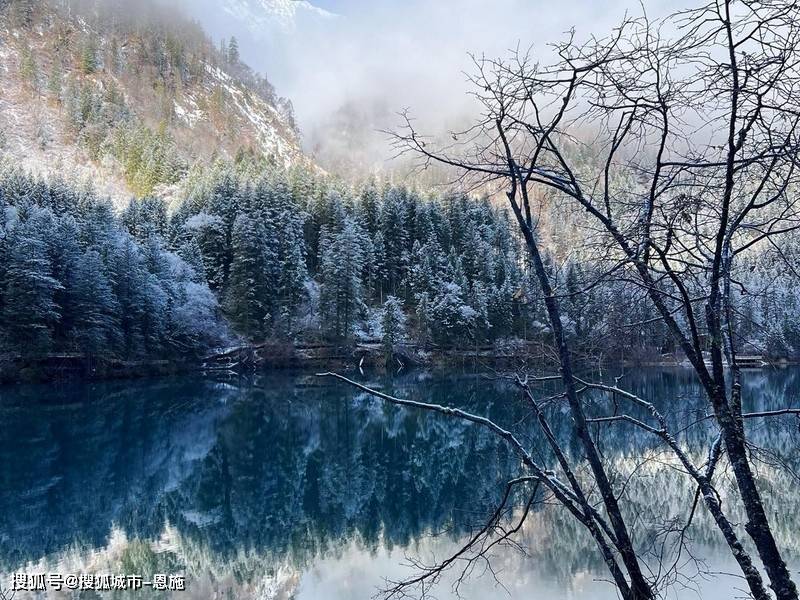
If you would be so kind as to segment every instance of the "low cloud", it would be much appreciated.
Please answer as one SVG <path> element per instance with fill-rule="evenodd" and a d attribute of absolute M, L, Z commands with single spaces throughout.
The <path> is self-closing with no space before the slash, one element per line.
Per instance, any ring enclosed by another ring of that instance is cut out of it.
<path fill-rule="evenodd" d="M 192 1 L 193 11 L 218 35 L 238 35 L 245 60 L 258 70 L 266 72 L 281 94 L 292 98 L 307 150 L 317 155 L 322 164 L 336 167 L 367 168 L 382 167 L 391 154 L 383 136 L 375 130 L 396 126 L 396 112 L 408 107 L 419 120 L 420 128 L 436 133 L 457 127 L 475 114 L 476 108 L 466 92 L 469 88 L 464 71 L 471 71 L 470 53 L 501 56 L 516 46 L 532 47 L 538 56 L 549 57 L 548 44 L 563 38 L 572 27 L 579 37 L 605 34 L 625 15 L 628 5 L 618 0 L 600 3 L 583 0 L 565 0 L 558 4 L 536 0 L 375 0 L 328 0 L 322 7 L 338 15 L 326 18 L 312 10 L 297 10 L 294 26 L 253 26 L 254 20 L 226 18 L 221 22 L 203 18 L 202 10 L 215 10 Z M 666 10 L 663 2 L 648 8 L 654 12 Z M 252 0 L 274 5 L 281 0 Z M 221 0 L 241 5 L 249 0 Z"/>

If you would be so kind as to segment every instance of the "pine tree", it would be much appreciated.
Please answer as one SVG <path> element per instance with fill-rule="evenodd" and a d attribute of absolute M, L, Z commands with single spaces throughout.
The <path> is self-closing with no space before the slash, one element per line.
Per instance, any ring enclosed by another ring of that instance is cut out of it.
<path fill-rule="evenodd" d="M 239 47 L 238 43 L 237 38 L 232 36 L 228 44 L 227 51 L 227 61 L 229 65 L 236 66 L 239 64 L 240 58 Z"/>
<path fill-rule="evenodd" d="M 390 294 L 397 294 L 401 283 L 404 279 L 407 260 L 407 251 L 411 249 L 408 245 L 409 240 L 406 225 L 407 214 L 404 194 L 396 188 L 391 188 L 384 196 L 381 214 L 381 228 L 384 243 L 386 260 L 387 289 Z"/>
<path fill-rule="evenodd" d="M 477 282 L 484 284 L 491 283 L 494 267 L 494 259 L 493 250 L 485 238 L 489 236 L 489 232 L 484 232 L 473 222 L 469 222 L 464 233 L 464 244 L 459 253 L 467 281 L 471 284 Z"/>
<path fill-rule="evenodd" d="M 195 241 L 200 250 L 205 278 L 211 288 L 220 291 L 224 286 L 227 279 L 227 270 L 230 264 L 227 255 L 227 239 L 224 222 L 220 217 L 201 212 L 187 219 L 184 225 L 186 235 Z"/>
<path fill-rule="evenodd" d="M 305 286 L 308 278 L 301 224 L 295 219 L 287 216 L 289 223 L 285 224 L 281 237 L 279 281 L 278 287 L 279 299 L 280 328 L 287 334 L 291 334 L 293 327 L 293 319 L 306 294 Z"/>
<path fill-rule="evenodd" d="M 425 241 L 436 237 L 436 232 L 434 228 L 434 216 L 436 213 L 438 205 L 434 200 L 430 199 L 426 202 L 421 204 L 415 212 L 414 219 L 414 232 L 413 236 L 416 241 Z"/>
<path fill-rule="evenodd" d="M 130 234 L 140 242 L 147 241 L 151 235 L 157 235 L 163 239 L 168 235 L 168 220 L 165 203 L 159 198 L 147 197 L 141 199 L 133 198 L 122 212 L 121 221 Z"/>
<path fill-rule="evenodd" d="M 372 272 L 371 283 L 374 297 L 378 299 L 382 304 L 384 297 L 384 292 L 387 286 L 386 251 L 382 233 L 379 229 L 375 234 L 372 245 L 373 253 L 372 262 Z"/>
<path fill-rule="evenodd" d="M 74 339 L 80 350 L 88 354 L 114 353 L 113 341 L 120 338 L 116 316 L 120 310 L 106 273 L 106 268 L 98 252 L 90 249 L 79 258 L 76 271 L 74 294 Z"/>
<path fill-rule="evenodd" d="M 20 75 L 23 81 L 29 88 L 31 90 L 35 92 L 39 90 L 39 70 L 34 56 L 29 46 L 25 45 L 20 52 Z"/>
<path fill-rule="evenodd" d="M 433 295 L 439 287 L 445 271 L 446 259 L 438 243 L 434 238 L 423 244 L 416 240 L 412 248 L 408 279 L 408 283 L 413 297 L 422 294 Z"/>
<path fill-rule="evenodd" d="M 415 301 L 416 305 L 415 312 L 417 323 L 418 341 L 423 345 L 428 345 L 432 340 L 432 328 L 433 324 L 431 320 L 431 301 L 430 296 L 426 293 L 415 295 Z"/>
<path fill-rule="evenodd" d="M 83 74 L 88 75 L 95 73 L 98 67 L 97 58 L 97 45 L 95 40 L 93 37 L 89 37 L 84 41 L 80 58 L 80 69 Z"/>
<path fill-rule="evenodd" d="M 344 221 L 341 231 L 332 235 L 323 232 L 321 244 L 321 261 L 322 303 L 323 317 L 327 320 L 328 328 L 335 338 L 346 339 L 351 335 L 356 319 L 363 309 L 363 296 L 362 275 L 365 259 L 362 249 L 363 231 L 349 218 Z"/>
<path fill-rule="evenodd" d="M 391 355 L 395 347 L 403 338 L 405 334 L 406 318 L 402 306 L 401 300 L 394 296 L 388 296 L 383 306 L 382 315 L 383 343 L 384 349 L 387 355 Z"/>
<path fill-rule="evenodd" d="M 473 319 L 472 330 L 473 337 L 479 339 L 485 339 L 489 337 L 491 328 L 488 311 L 489 296 L 482 282 L 476 281 L 471 287 L 469 295 L 469 306 L 473 309 L 475 314 Z"/>
<path fill-rule="evenodd" d="M 434 342 L 444 345 L 456 344 L 465 341 L 474 335 L 478 314 L 468 303 L 463 290 L 461 286 L 451 281 L 442 284 L 436 296 L 432 299 L 428 312 L 430 330 Z"/>
<path fill-rule="evenodd" d="M 171 277 L 171 272 L 172 266 L 169 253 L 164 248 L 162 239 L 154 230 L 151 224 L 146 224 L 144 229 L 143 238 L 139 245 L 143 259 L 143 263 L 148 273 L 155 275 L 158 280 L 165 281 Z"/>
<path fill-rule="evenodd" d="M 111 72 L 118 76 L 122 70 L 122 62 L 119 48 L 119 44 L 115 35 L 111 39 L 110 45 L 108 51 L 108 64 Z"/>
<path fill-rule="evenodd" d="M 74 134 L 79 133 L 84 124 L 84 120 L 81 109 L 80 98 L 80 89 L 77 83 L 73 80 L 69 80 L 64 95 L 65 119 L 68 130 Z"/>
<path fill-rule="evenodd" d="M 273 308 L 273 298 L 276 288 L 276 279 L 275 266 L 277 258 L 265 242 L 265 233 L 263 224 L 243 212 L 235 221 L 232 236 L 232 245 L 233 257 L 228 285 L 226 292 L 226 310 L 233 323 L 243 332 L 251 336 L 260 336 L 265 333 L 267 324 L 275 316 L 269 313 Z"/>
<path fill-rule="evenodd" d="M 78 313 L 76 289 L 80 283 L 80 276 L 78 268 L 82 252 L 80 247 L 78 225 L 75 219 L 71 215 L 67 214 L 46 225 L 51 233 L 48 237 L 48 254 L 52 270 L 52 276 L 59 282 L 60 288 L 54 293 L 54 299 L 60 319 L 54 326 L 54 343 L 63 344 L 69 339 L 75 328 L 75 319 Z"/>
<path fill-rule="evenodd" d="M 226 38 L 221 38 L 219 45 L 219 54 L 222 60 L 223 64 L 227 64 L 228 60 L 228 44 Z"/>
<path fill-rule="evenodd" d="M 4 174 L 3 183 L 3 193 L 4 201 L 9 205 L 15 207 L 19 207 L 29 202 L 31 196 L 33 192 L 34 181 L 31 177 L 27 176 L 18 168 L 12 168 Z"/>
<path fill-rule="evenodd" d="M 149 299 L 151 294 L 150 283 L 143 261 L 140 250 L 131 237 L 127 235 L 121 235 L 114 239 L 109 248 L 109 277 L 119 308 L 119 327 L 111 346 L 120 349 L 120 355 L 133 356 L 142 352 L 145 346 L 144 322 L 148 308 L 156 304 Z"/>
<path fill-rule="evenodd" d="M 164 247 L 156 226 L 160 219 L 159 202 L 136 202 L 140 244 L 123 228 L 108 200 L 97 197 L 90 187 L 73 189 L 57 178 L 52 184 L 23 174 L 18 170 L 0 168 L 0 337 L 7 351 L 34 353 L 62 350 L 124 356 L 159 355 L 196 351 L 211 344 L 223 334 L 213 294 L 195 270 Z M 195 256 L 201 254 L 195 243 Z"/>
<path fill-rule="evenodd" d="M 374 181 L 372 181 L 362 189 L 359 199 L 359 212 L 367 231 L 370 235 L 375 236 L 378 231 L 380 222 L 380 196 Z"/>
<path fill-rule="evenodd" d="M 213 219 L 221 219 L 223 237 L 219 246 L 215 252 L 220 262 L 218 275 L 222 288 L 226 285 L 233 259 L 232 239 L 235 220 L 239 214 L 245 201 L 246 192 L 233 173 L 226 169 L 214 183 L 208 203 L 207 210 Z M 205 256 L 205 247 L 201 241 Z M 210 263 L 215 265 L 215 260 Z"/>
<path fill-rule="evenodd" d="M 51 263 L 48 252 L 46 223 L 50 221 L 48 212 L 36 207 L 25 207 L 24 212 L 28 213 L 7 232 L 8 238 L 3 292 L 2 323 L 7 337 L 6 343 L 12 350 L 20 352 L 46 352 L 51 349 L 53 328 L 59 317 L 54 295 L 62 286 L 53 276 Z"/>
<path fill-rule="evenodd" d="M 56 60 L 53 64 L 47 83 L 47 93 L 51 99 L 60 104 L 62 99 L 61 94 L 62 94 L 63 78 L 60 62 Z"/>
<path fill-rule="evenodd" d="M 150 354 L 155 354 L 166 349 L 169 345 L 167 336 L 172 315 L 171 299 L 167 289 L 163 286 L 156 275 L 145 270 L 143 276 L 141 295 L 142 308 L 140 326 L 144 352 Z"/>
<path fill-rule="evenodd" d="M 194 236 L 189 236 L 181 245 L 178 250 L 178 254 L 190 271 L 187 277 L 190 280 L 197 283 L 201 283 L 206 281 L 206 271 L 200 246 Z"/>

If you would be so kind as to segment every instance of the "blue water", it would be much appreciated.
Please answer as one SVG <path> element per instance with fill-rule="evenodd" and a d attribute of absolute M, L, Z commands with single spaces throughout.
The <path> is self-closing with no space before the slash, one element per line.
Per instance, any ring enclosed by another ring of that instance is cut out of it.
<path fill-rule="evenodd" d="M 431 562 L 445 557 L 487 518 L 509 479 L 521 474 L 519 462 L 490 431 L 443 416 L 391 406 L 338 382 L 301 374 L 264 374 L 256 377 L 223 379 L 184 377 L 106 383 L 0 387 L 0 580 L 7 590 L 14 572 L 184 574 L 187 590 L 173 595 L 182 598 L 368 599 L 391 580 L 414 574 L 409 559 Z M 512 598 L 616 598 L 592 544 L 564 511 L 537 499 L 519 537 L 520 548 L 497 547 L 490 562 L 498 578 L 478 563 L 457 591 L 465 598 L 481 599 L 500 593 Z M 624 502 L 643 553 L 651 552 L 665 521 L 686 518 L 694 489 L 656 440 L 626 425 L 597 426 L 598 443 L 620 488 L 626 480 Z M 545 464 L 553 464 L 517 391 L 505 381 L 479 374 L 415 372 L 402 377 L 358 376 L 361 381 L 403 397 L 458 406 L 485 415 L 511 429 Z M 769 451 L 753 455 L 775 529 L 788 558 L 797 565 L 800 552 L 798 479 L 792 470 L 800 463 L 798 420 L 790 415 L 752 425 L 749 438 Z M 663 577 L 667 598 L 731 598 L 742 586 L 732 565 L 702 507 L 690 531 L 691 549 L 705 564 L 681 559 L 676 579 Z M 658 403 L 678 431 L 707 412 L 688 371 L 642 370 L 627 374 L 624 384 Z M 748 372 L 744 396 L 749 410 L 800 404 L 800 370 Z M 700 460 L 713 433 L 707 420 L 681 434 L 681 443 Z M 575 461 L 580 461 L 579 447 L 569 436 L 569 417 L 556 402 L 549 408 L 552 425 Z M 437 598 L 454 598 L 453 581 L 462 571 L 452 570 L 435 590 Z M 103 592 L 101 597 L 168 597 L 170 592 Z M 610 406 L 600 397 L 590 399 L 589 410 L 599 413 Z M 724 495 L 732 486 L 724 469 L 717 482 Z M 726 506 L 737 521 L 741 511 L 732 497 Z M 526 498 L 521 492 L 516 501 L 518 513 Z"/>

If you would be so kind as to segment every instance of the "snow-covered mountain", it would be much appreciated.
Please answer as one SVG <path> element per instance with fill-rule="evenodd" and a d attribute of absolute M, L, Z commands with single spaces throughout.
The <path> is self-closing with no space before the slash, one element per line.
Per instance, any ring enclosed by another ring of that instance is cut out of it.
<path fill-rule="evenodd" d="M 224 0 L 219 4 L 225 12 L 243 24 L 254 33 L 266 33 L 277 28 L 284 32 L 291 32 L 295 30 L 299 22 L 304 22 L 308 20 L 326 20 L 336 18 L 336 14 L 316 6 L 307 0 Z"/>

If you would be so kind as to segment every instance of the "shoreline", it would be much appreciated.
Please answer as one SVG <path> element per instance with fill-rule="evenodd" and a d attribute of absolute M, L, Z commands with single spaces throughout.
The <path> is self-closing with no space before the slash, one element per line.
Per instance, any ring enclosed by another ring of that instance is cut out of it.
<path fill-rule="evenodd" d="M 506 345 L 498 347 L 486 346 L 474 348 L 444 348 L 424 349 L 413 345 L 398 346 L 388 359 L 380 343 L 359 343 L 347 346 L 328 344 L 294 344 L 266 342 L 215 349 L 204 357 L 186 357 L 128 360 L 63 353 L 38 356 L 6 355 L 0 357 L 0 386 L 30 383 L 54 383 L 66 381 L 105 381 L 196 373 L 210 374 L 219 373 L 233 374 L 275 370 L 306 369 L 310 371 L 366 369 L 396 372 L 418 368 L 482 366 L 488 368 L 521 368 L 534 362 L 538 364 L 546 362 L 541 353 L 541 345 L 534 346 L 540 352 L 533 352 L 533 345 Z M 588 366 L 637 368 L 686 368 L 689 364 L 673 355 L 659 357 L 647 357 L 640 360 L 620 359 L 582 360 Z M 796 361 L 784 359 L 773 361 L 762 359 L 744 369 L 780 368 L 800 364 Z"/>

